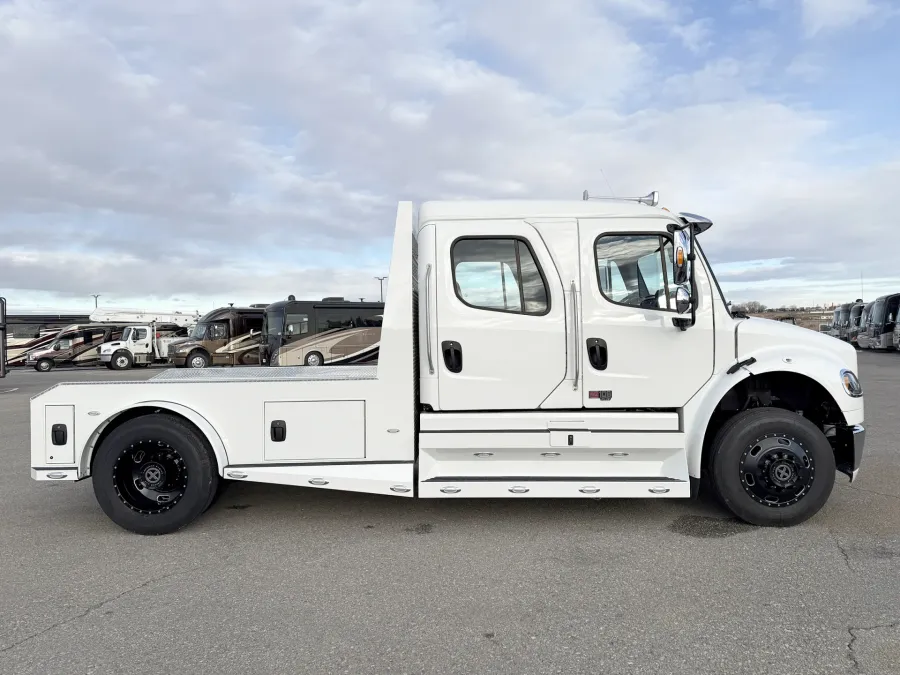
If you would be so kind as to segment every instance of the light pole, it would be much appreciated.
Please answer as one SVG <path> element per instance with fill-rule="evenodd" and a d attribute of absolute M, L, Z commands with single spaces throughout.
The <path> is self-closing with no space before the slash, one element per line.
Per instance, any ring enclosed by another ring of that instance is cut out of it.
<path fill-rule="evenodd" d="M 95 308 L 99 307 L 98 306 L 98 299 L 100 295 L 101 294 L 92 294 L 92 296 L 95 300 Z"/>
<path fill-rule="evenodd" d="M 383 288 L 383 281 L 388 278 L 388 276 L 384 276 L 382 277 L 373 277 L 378 280 L 379 280 L 380 284 L 380 301 L 384 303 Z"/>

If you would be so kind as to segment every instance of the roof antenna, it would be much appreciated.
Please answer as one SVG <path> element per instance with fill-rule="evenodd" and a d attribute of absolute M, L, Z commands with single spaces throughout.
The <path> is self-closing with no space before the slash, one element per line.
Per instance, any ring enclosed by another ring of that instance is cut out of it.
<path fill-rule="evenodd" d="M 605 175 L 605 173 L 602 168 L 600 170 L 609 190 L 611 196 L 615 197 L 615 195 L 607 178 Z"/>

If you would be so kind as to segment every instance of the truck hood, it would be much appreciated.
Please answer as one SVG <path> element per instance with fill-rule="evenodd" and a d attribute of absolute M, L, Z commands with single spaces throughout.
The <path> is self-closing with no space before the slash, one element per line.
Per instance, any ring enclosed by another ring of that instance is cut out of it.
<path fill-rule="evenodd" d="M 100 344 L 100 354 L 106 354 L 111 353 L 117 348 L 125 344 L 120 341 L 111 342 Z"/>
<path fill-rule="evenodd" d="M 796 357 L 806 350 L 825 352 L 845 364 L 845 367 L 858 374 L 857 352 L 853 346 L 834 337 L 805 328 L 783 322 L 753 317 L 739 321 L 736 330 L 736 343 L 738 360 L 742 360 L 762 350 L 777 348 L 785 350 L 784 357 Z"/>
<path fill-rule="evenodd" d="M 192 348 L 201 345 L 201 341 L 188 337 L 180 337 L 168 343 L 169 354 L 173 354 L 176 350 L 186 348 Z"/>

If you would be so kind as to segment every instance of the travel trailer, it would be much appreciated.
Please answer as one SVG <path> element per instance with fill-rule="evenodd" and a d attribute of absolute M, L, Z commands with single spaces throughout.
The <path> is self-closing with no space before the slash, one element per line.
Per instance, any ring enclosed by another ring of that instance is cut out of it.
<path fill-rule="evenodd" d="M 100 361 L 111 370 L 124 370 L 135 366 L 140 367 L 167 361 L 170 345 L 190 335 L 188 329 L 177 325 L 153 322 L 145 325 L 130 326 L 124 329 L 120 340 L 105 343 L 100 346 Z"/>
<path fill-rule="evenodd" d="M 211 365 L 258 365 L 260 344 L 265 312 L 263 306 L 243 307 L 228 306 L 211 311 L 198 320 L 189 337 L 169 343 L 167 362 L 177 367 L 187 367 L 195 369 L 205 368 Z"/>
<path fill-rule="evenodd" d="M 866 331 L 866 347 L 875 350 L 894 350 L 894 334 L 898 311 L 900 307 L 900 294 L 888 294 L 877 298 L 867 320 Z"/>
<path fill-rule="evenodd" d="M 309 366 L 363 364 L 377 363 L 384 307 L 384 303 L 349 302 L 341 298 L 325 298 L 321 301 L 297 301 L 291 295 L 288 300 L 274 303 L 266 307 L 262 342 L 261 361 L 264 365 L 281 366 L 305 365 Z"/>
<path fill-rule="evenodd" d="M 731 315 L 709 262 L 696 241 L 713 223 L 700 216 L 661 209 L 656 192 L 644 198 L 571 201 L 456 201 L 398 205 L 378 364 L 332 368 L 288 367 L 163 371 L 145 382 L 63 383 L 31 398 L 31 475 L 35 480 L 62 482 L 92 478 L 95 497 L 109 518 L 124 529 L 144 534 L 172 533 L 198 518 L 212 503 L 221 481 L 233 480 L 421 498 L 689 498 L 697 495 L 702 481 L 737 518 L 760 526 L 789 526 L 810 519 L 829 500 L 838 470 L 854 478 L 860 467 L 865 437 L 863 391 L 857 376 L 857 352 L 848 344 L 787 323 Z"/>

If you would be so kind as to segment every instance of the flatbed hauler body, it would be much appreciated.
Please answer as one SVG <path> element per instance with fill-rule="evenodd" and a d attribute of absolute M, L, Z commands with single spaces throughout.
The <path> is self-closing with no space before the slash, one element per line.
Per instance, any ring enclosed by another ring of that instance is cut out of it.
<path fill-rule="evenodd" d="M 836 469 L 855 477 L 864 439 L 862 390 L 855 375 L 857 356 L 851 345 L 780 322 L 732 317 L 695 237 L 712 224 L 696 215 L 671 213 L 644 199 L 568 202 L 435 202 L 423 204 L 416 217 L 409 202 L 399 206 L 377 366 L 299 367 L 168 371 L 144 382 L 60 384 L 32 399 L 32 477 L 39 480 L 78 480 L 91 476 L 99 504 L 117 524 L 139 533 L 169 533 L 198 517 L 212 502 L 220 480 L 242 480 L 413 497 L 691 497 L 703 475 L 728 509 L 746 521 L 762 525 L 794 524 L 812 516 L 830 496 Z"/>

